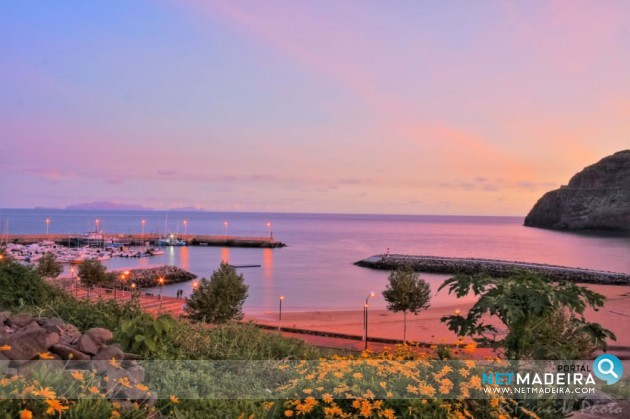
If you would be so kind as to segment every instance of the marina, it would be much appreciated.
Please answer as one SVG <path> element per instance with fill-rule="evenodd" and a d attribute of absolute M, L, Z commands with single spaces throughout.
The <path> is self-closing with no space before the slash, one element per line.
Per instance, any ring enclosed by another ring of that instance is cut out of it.
<path fill-rule="evenodd" d="M 84 246 L 105 248 L 110 247 L 133 246 L 155 246 L 159 247 L 170 246 L 210 246 L 233 247 L 268 248 L 286 247 L 285 243 L 276 240 L 271 237 L 257 237 L 222 235 L 185 234 L 164 236 L 159 234 L 134 234 L 91 232 L 83 235 L 71 234 L 10 234 L 2 236 L 2 241 L 8 244 L 30 245 L 45 242 L 71 247 Z"/>

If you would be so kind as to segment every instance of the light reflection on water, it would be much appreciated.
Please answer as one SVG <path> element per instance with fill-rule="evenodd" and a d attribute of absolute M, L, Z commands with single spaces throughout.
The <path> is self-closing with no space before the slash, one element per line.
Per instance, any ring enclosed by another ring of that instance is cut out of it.
<path fill-rule="evenodd" d="M 112 259 L 105 263 L 111 269 L 157 266 L 165 264 L 178 265 L 200 276 L 209 277 L 223 260 L 235 265 L 259 264 L 261 268 L 239 268 L 250 287 L 245 307 L 249 311 L 277 310 L 278 295 L 286 295 L 282 310 L 293 311 L 306 310 L 361 309 L 366 295 L 373 289 L 377 295 L 370 303 L 371 307 L 384 309 L 385 303 L 380 293 L 385 288 L 388 273 L 353 266 L 353 262 L 384 251 L 388 246 L 393 254 L 410 254 L 486 258 L 555 264 L 630 273 L 630 237 L 624 236 L 584 235 L 522 227 L 522 217 L 387 216 L 355 215 L 220 213 L 192 213 L 170 214 L 168 220 L 187 219 L 189 234 L 224 234 L 224 221 L 229 220 L 229 234 L 245 236 L 265 236 L 267 221 L 273 222 L 274 237 L 287 243 L 288 248 L 262 249 L 212 247 L 185 247 L 165 248 L 165 255 L 141 259 Z M 30 210 L 2 210 L 2 217 L 11 219 L 12 233 L 40 233 L 45 226 L 42 220 L 52 217 L 51 233 L 72 232 L 86 232 L 85 226 L 97 215 L 108 231 L 140 233 L 140 219 L 146 219 L 146 233 L 164 229 L 165 214 L 158 212 L 106 212 Z M 449 276 L 423 274 L 435 293 L 443 280 Z M 191 290 L 191 283 L 166 286 L 163 293 L 173 296 L 180 287 L 187 295 Z M 432 306 L 452 304 L 455 299 L 442 292 L 433 298 Z M 176 231 L 176 226 L 168 225 L 169 230 Z"/>

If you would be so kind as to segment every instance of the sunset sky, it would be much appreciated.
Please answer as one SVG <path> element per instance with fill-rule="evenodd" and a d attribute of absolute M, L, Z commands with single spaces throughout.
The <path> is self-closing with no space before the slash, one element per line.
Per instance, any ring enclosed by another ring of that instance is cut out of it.
<path fill-rule="evenodd" d="M 470 2 L 448 1 L 71 1 L 49 2 L 23 0 L 0 3 L 0 207 L 64 206 L 80 202 L 109 201 L 163 208 L 194 205 L 208 210 L 507 215 L 524 215 L 544 192 L 559 186 L 584 167 L 630 145 L 630 1 L 484 1 Z"/>

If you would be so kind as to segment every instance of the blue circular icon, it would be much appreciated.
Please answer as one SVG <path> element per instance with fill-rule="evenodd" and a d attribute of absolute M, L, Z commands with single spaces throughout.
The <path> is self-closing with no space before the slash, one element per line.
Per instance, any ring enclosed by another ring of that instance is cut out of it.
<path fill-rule="evenodd" d="M 614 384 L 621 379 L 623 371 L 623 366 L 619 358 L 613 355 L 607 354 L 602 354 L 595 359 L 593 365 L 593 371 L 598 378 L 606 381 L 608 385 Z"/>

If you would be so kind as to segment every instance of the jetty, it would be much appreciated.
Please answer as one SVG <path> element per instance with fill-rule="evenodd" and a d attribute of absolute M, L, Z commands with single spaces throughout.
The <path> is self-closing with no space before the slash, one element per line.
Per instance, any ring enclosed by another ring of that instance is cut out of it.
<path fill-rule="evenodd" d="M 374 256 L 355 262 L 355 265 L 372 269 L 393 270 L 405 266 L 409 267 L 418 272 L 454 274 L 460 273 L 465 274 L 484 274 L 495 277 L 508 277 L 516 272 L 526 270 L 538 273 L 554 281 L 566 281 L 612 285 L 630 285 L 630 273 L 622 273 L 535 263 L 486 259 L 404 255 L 383 254 Z"/>
<path fill-rule="evenodd" d="M 113 243 L 128 246 L 140 246 L 148 244 L 154 246 L 158 246 L 158 240 L 164 237 L 159 234 L 142 234 L 102 233 L 102 237 L 97 238 L 75 234 L 12 234 L 1 237 L 6 243 L 31 244 L 46 241 L 51 241 L 64 246 L 82 246 L 105 247 Z M 194 246 L 246 247 L 253 248 L 274 248 L 285 247 L 286 244 L 271 237 L 256 237 L 221 235 L 207 235 L 179 234 L 176 239 L 183 241 L 185 245 Z"/>

